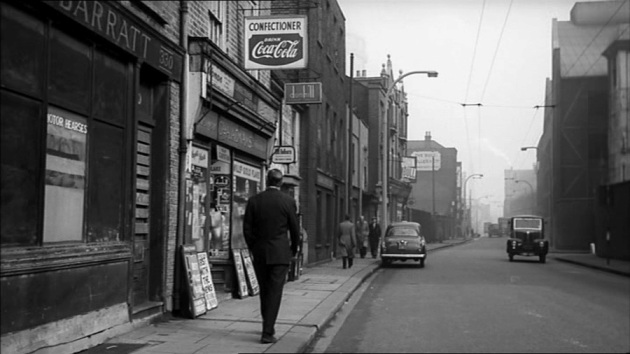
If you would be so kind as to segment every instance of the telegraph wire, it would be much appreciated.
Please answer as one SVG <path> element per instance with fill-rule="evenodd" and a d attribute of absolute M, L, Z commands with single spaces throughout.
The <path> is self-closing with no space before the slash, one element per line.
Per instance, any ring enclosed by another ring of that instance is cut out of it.
<path fill-rule="evenodd" d="M 473 71 L 479 40 L 485 10 L 486 0 L 484 0 L 482 4 L 482 8 L 479 21 L 478 26 L 475 43 L 473 51 L 473 56 L 471 62 L 466 90 L 465 95 L 464 101 L 467 101 L 471 82 Z M 467 119 L 465 106 L 462 106 L 464 110 L 464 122 L 466 133 L 467 142 L 468 150 L 470 153 L 470 159 L 469 166 L 471 172 L 474 168 L 473 162 L 471 145 Z"/>
<path fill-rule="evenodd" d="M 513 2 L 513 0 L 511 0 L 506 14 L 502 28 L 500 34 L 493 56 L 486 80 L 483 88 L 482 93 L 480 100 L 483 101 L 487 87 L 488 83 L 489 83 L 496 57 L 500 47 L 501 42 L 504 32 L 510 13 Z"/>

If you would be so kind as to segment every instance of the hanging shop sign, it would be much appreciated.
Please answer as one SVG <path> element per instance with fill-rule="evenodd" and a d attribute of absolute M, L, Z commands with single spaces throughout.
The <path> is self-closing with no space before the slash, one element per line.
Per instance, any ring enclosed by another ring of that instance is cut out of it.
<path fill-rule="evenodd" d="M 137 20 L 131 15 L 126 14 L 123 10 L 116 7 L 109 1 L 43 1 L 48 5 L 54 8 L 90 30 L 95 32 L 114 44 L 163 72 L 175 81 L 180 82 L 183 65 L 183 54 L 177 52 L 174 46 L 162 41 L 159 34 Z"/>
<path fill-rule="evenodd" d="M 414 151 L 411 155 L 416 157 L 417 161 L 417 171 L 439 171 L 441 167 L 441 154 L 437 151 Z"/>
<path fill-rule="evenodd" d="M 277 148 L 276 146 L 272 155 L 272 162 L 279 164 L 293 164 L 296 160 L 296 154 L 294 146 L 278 146 Z"/>
<path fill-rule="evenodd" d="M 264 69 L 268 70 L 279 69 L 301 69 L 306 68 L 308 55 L 307 51 L 308 45 L 307 20 L 306 16 L 258 16 L 245 18 L 244 51 L 245 70 L 253 70 Z"/>
<path fill-rule="evenodd" d="M 285 98 L 285 102 L 287 105 L 294 104 L 313 104 L 322 103 L 322 82 L 307 82 L 305 83 L 286 83 L 284 88 Z"/>
<path fill-rule="evenodd" d="M 402 178 L 406 178 L 409 182 L 416 182 L 416 176 L 417 166 L 416 159 L 418 159 L 414 156 L 410 156 L 412 157 L 402 157 Z"/>

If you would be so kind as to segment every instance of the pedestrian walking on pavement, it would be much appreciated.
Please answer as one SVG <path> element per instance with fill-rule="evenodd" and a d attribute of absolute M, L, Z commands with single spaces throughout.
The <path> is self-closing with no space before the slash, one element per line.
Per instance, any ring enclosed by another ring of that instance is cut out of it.
<path fill-rule="evenodd" d="M 367 246 L 369 232 L 369 228 L 368 223 L 365 219 L 363 215 L 361 215 L 358 220 L 356 230 L 357 246 L 361 258 L 365 258 L 367 251 Z"/>
<path fill-rule="evenodd" d="M 270 169 L 267 175 L 267 189 L 249 199 L 245 210 L 243 230 L 245 239 L 253 257 L 253 263 L 260 290 L 260 303 L 262 319 L 262 330 L 261 343 L 275 343 L 275 324 L 281 303 L 283 289 L 291 261 L 295 259 L 297 255 L 300 235 L 297 213 L 297 208 L 295 200 L 280 190 L 283 178 L 282 172 L 277 169 Z M 286 236 L 289 231 L 290 238 Z"/>
<path fill-rule="evenodd" d="M 381 234 L 381 230 L 380 226 L 377 222 L 377 218 L 373 217 L 370 224 L 369 225 L 369 234 L 368 239 L 369 237 L 370 250 L 373 258 L 376 258 L 378 249 L 378 245 Z"/>
<path fill-rule="evenodd" d="M 340 252 L 342 259 L 343 268 L 346 269 L 346 267 L 351 268 L 353 264 L 354 252 L 354 248 L 356 247 L 356 243 L 355 226 L 350 219 L 350 215 L 346 215 L 344 221 L 339 224 L 338 231 L 338 240 L 340 247 Z"/>

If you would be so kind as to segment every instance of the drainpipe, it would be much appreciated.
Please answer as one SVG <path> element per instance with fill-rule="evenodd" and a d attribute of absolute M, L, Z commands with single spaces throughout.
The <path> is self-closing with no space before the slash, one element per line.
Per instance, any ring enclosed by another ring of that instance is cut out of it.
<path fill-rule="evenodd" d="M 179 168 L 178 175 L 179 179 L 178 194 L 178 211 L 174 261 L 173 310 L 180 311 L 180 297 L 182 280 L 181 278 L 183 261 L 181 258 L 180 246 L 184 243 L 185 221 L 186 175 L 186 159 L 188 147 L 187 137 L 187 91 L 189 66 L 188 47 L 188 0 L 180 0 L 180 45 L 185 51 L 181 81 L 180 90 L 180 111 L 179 124 L 180 128 L 179 155 Z"/>

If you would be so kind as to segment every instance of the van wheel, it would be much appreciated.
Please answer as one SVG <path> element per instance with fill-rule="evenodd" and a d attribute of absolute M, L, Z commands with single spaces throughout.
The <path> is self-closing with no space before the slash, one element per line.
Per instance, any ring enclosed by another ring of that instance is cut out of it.
<path fill-rule="evenodd" d="M 420 259 L 419 262 L 419 268 L 424 268 L 425 259 Z"/>
<path fill-rule="evenodd" d="M 382 259 L 381 262 L 381 266 L 384 267 L 388 267 L 391 263 L 391 261 L 390 260 Z"/>
<path fill-rule="evenodd" d="M 511 254 L 509 254 L 509 261 L 512 262 L 514 258 L 515 257 Z"/>
<path fill-rule="evenodd" d="M 545 263 L 546 261 L 546 256 L 544 255 L 540 255 L 539 258 L 540 263 Z"/>

